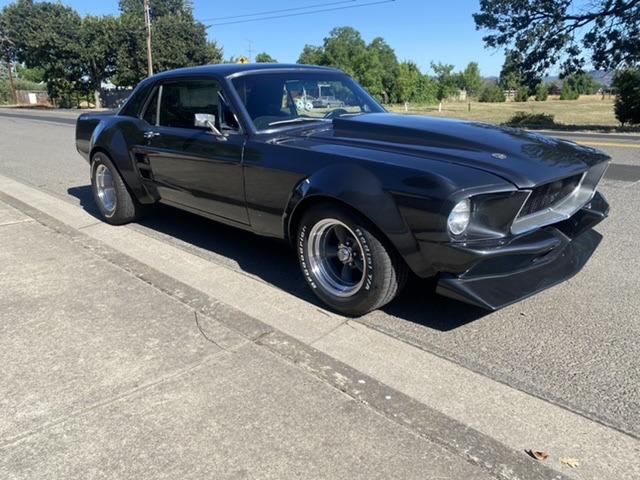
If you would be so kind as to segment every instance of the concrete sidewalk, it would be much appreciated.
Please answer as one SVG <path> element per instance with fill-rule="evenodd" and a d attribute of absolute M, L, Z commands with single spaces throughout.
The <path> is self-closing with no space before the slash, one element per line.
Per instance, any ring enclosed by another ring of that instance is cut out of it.
<path fill-rule="evenodd" d="M 326 382 L 278 356 L 255 341 L 196 311 L 63 235 L 39 223 L 15 209 L 0 202 L 0 442 L 0 479 L 83 478 L 364 478 L 477 479 L 490 478 L 485 471 L 387 418 Z"/>

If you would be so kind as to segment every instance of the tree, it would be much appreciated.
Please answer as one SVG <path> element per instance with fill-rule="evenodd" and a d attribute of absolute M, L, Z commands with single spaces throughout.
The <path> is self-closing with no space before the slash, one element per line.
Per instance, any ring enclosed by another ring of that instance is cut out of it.
<path fill-rule="evenodd" d="M 432 104 L 437 101 L 438 89 L 439 88 L 437 82 L 428 76 L 424 74 L 420 76 L 418 84 L 418 89 L 415 96 L 413 100 L 414 101 L 422 103 L 428 103 Z"/>
<path fill-rule="evenodd" d="M 551 66 L 561 63 L 562 70 L 565 74 L 580 70 L 588 59 L 597 69 L 612 70 L 625 65 L 633 65 L 640 62 L 640 49 L 637 42 L 640 37 L 640 0 L 595 0 L 588 2 L 573 0 L 537 0 L 523 1 L 501 0 L 480 0 L 480 12 L 473 15 L 477 29 L 484 29 L 490 32 L 482 38 L 489 48 L 501 47 L 519 52 L 522 56 L 522 70 L 529 84 L 542 76 Z"/>
<path fill-rule="evenodd" d="M 578 72 L 567 76 L 566 79 L 571 88 L 580 94 L 589 95 L 597 92 L 601 85 L 597 82 L 591 76 L 584 72 Z"/>
<path fill-rule="evenodd" d="M 367 53 L 366 45 L 359 32 L 351 27 L 341 27 L 332 29 L 327 38 L 324 39 L 323 54 L 323 59 L 326 64 L 340 69 L 357 78 L 359 73 L 361 73 Z"/>
<path fill-rule="evenodd" d="M 437 85 L 437 99 L 442 102 L 442 101 L 451 97 L 458 93 L 458 88 L 456 79 L 453 73 L 454 66 L 449 64 L 435 63 L 431 62 L 431 67 L 435 74 Z"/>
<path fill-rule="evenodd" d="M 260 63 L 279 63 L 276 59 L 272 57 L 268 54 L 264 52 L 257 54 L 255 58 L 255 62 Z"/>
<path fill-rule="evenodd" d="M 342 70 L 353 77 L 360 83 L 373 95 L 384 101 L 396 100 L 397 95 L 396 80 L 398 64 L 395 53 L 382 38 L 376 38 L 368 46 L 358 31 L 350 27 L 333 28 L 325 39 L 321 47 L 306 45 L 298 60 L 298 63 L 331 66 Z"/>
<path fill-rule="evenodd" d="M 382 97 L 386 103 L 400 101 L 397 94 L 397 79 L 399 72 L 399 63 L 394 50 L 388 45 L 384 39 L 380 37 L 376 37 L 366 48 L 370 56 L 377 56 L 378 65 L 381 69 L 379 73 L 380 81 L 382 89 Z"/>
<path fill-rule="evenodd" d="M 16 68 L 16 74 L 19 79 L 27 81 L 36 83 L 40 83 L 44 81 L 44 72 L 40 67 L 28 68 L 20 64 L 17 64 L 15 68 Z"/>
<path fill-rule="evenodd" d="M 540 82 L 536 88 L 535 93 L 535 101 L 546 101 L 548 98 L 548 89 L 547 85 L 543 82 Z"/>
<path fill-rule="evenodd" d="M 117 48 L 119 33 L 119 24 L 116 18 L 109 16 L 100 17 L 88 16 L 82 20 L 80 32 L 81 52 L 81 61 L 87 86 L 94 94 L 94 102 L 96 109 L 101 107 L 100 91 L 102 83 L 113 76 L 115 72 L 117 56 Z"/>
<path fill-rule="evenodd" d="M 194 19 L 191 3 L 185 0 L 150 0 L 150 14 L 152 25 L 152 43 L 154 70 L 159 72 L 176 68 L 211 63 L 218 63 L 222 61 L 222 50 L 214 43 L 208 43 L 205 25 Z M 117 85 L 134 86 L 147 75 L 145 32 L 142 0 L 120 0 L 120 24 L 121 38 L 118 48 L 116 66 L 116 73 L 112 81 Z"/>
<path fill-rule="evenodd" d="M 59 3 L 41 2 L 35 3 L 31 0 L 19 0 L 3 9 L 1 22 L 5 32 L 15 45 L 15 58 L 30 68 L 37 67 L 42 69 L 48 92 L 53 99 L 60 98 L 63 94 L 79 87 L 82 75 L 81 44 L 80 38 L 81 18 L 74 10 Z"/>
<path fill-rule="evenodd" d="M 505 102 L 506 98 L 503 90 L 501 86 L 494 82 L 488 82 L 483 88 L 480 95 L 479 100 L 480 102 L 489 103 L 494 103 Z"/>
<path fill-rule="evenodd" d="M 623 126 L 626 124 L 640 124 L 640 69 L 626 69 L 618 71 L 615 76 L 612 85 L 616 92 L 616 99 L 614 108 L 616 116 Z"/>
<path fill-rule="evenodd" d="M 520 86 L 516 91 L 515 93 L 514 100 L 516 102 L 527 102 L 529 97 L 529 92 L 528 87 L 524 86 Z"/>
<path fill-rule="evenodd" d="M 560 95 L 560 100 L 577 100 L 580 96 L 579 92 L 575 90 L 570 82 L 566 79 L 564 79 L 562 85 L 562 89 Z"/>
<path fill-rule="evenodd" d="M 310 45 L 305 45 L 302 52 L 297 61 L 298 64 L 313 65 L 325 65 L 327 64 L 325 60 L 323 47 L 318 47 Z"/>
<path fill-rule="evenodd" d="M 465 89 L 468 95 L 474 96 L 478 95 L 483 83 L 479 68 L 478 63 L 474 62 L 470 62 L 465 69 L 460 75 L 460 87 Z"/>
<path fill-rule="evenodd" d="M 522 70 L 522 59 L 519 53 L 512 51 L 506 53 L 506 56 L 500 73 L 499 82 L 500 86 L 505 90 L 514 91 L 518 90 L 523 85 L 524 81 Z"/>
<path fill-rule="evenodd" d="M 224 52 L 222 47 L 220 47 L 216 41 L 208 41 L 206 47 L 206 62 L 209 64 L 218 64 L 223 63 L 224 59 Z"/>
<path fill-rule="evenodd" d="M 396 93 L 398 101 L 405 103 L 414 100 L 418 92 L 419 83 L 422 75 L 415 63 L 406 61 L 399 64 L 397 80 L 397 91 Z"/>

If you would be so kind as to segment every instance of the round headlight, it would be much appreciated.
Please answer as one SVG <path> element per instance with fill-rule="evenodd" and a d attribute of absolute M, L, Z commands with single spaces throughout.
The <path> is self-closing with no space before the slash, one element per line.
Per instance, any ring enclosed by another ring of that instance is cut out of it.
<path fill-rule="evenodd" d="M 456 236 L 463 234 L 467 228 L 469 224 L 471 212 L 471 204 L 469 199 L 464 199 L 454 206 L 450 214 L 447 223 L 450 233 Z"/>

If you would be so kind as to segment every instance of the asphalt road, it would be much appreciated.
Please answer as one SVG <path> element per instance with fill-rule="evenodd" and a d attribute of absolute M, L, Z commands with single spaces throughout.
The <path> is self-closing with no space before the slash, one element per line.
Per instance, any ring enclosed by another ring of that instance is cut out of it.
<path fill-rule="evenodd" d="M 604 149 L 614 158 L 600 189 L 611 203 L 611 217 L 596 229 L 603 237 L 600 247 L 582 272 L 571 280 L 523 302 L 491 314 L 434 295 L 431 282 L 414 280 L 400 298 L 384 309 L 363 317 L 359 321 L 406 342 L 456 362 L 465 367 L 636 436 L 640 436 L 640 371 L 638 367 L 640 328 L 640 257 L 637 252 L 637 240 L 640 236 L 640 140 L 639 136 L 559 133 L 555 135 Z M 75 151 L 73 143 L 75 113 L 0 111 L 0 173 L 39 187 L 95 212 L 88 183 L 88 166 Z M 245 272 L 310 302 L 316 301 L 305 287 L 294 254 L 280 242 L 264 239 L 167 207 L 159 207 L 153 216 L 133 228 L 194 253 L 212 262 Z"/>

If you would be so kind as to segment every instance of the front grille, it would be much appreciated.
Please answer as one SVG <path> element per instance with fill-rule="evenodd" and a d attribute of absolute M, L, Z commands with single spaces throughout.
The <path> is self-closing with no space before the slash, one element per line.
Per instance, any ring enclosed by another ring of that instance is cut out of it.
<path fill-rule="evenodd" d="M 569 177 L 534 188 L 518 216 L 523 217 L 540 211 L 552 206 L 572 193 L 579 185 L 583 175 L 577 175 Z"/>

